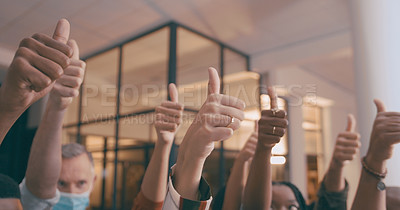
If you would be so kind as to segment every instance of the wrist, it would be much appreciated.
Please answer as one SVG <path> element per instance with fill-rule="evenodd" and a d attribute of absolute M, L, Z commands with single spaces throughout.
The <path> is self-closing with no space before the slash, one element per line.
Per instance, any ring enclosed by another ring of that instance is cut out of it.
<path fill-rule="evenodd" d="M 387 160 L 377 160 L 374 156 L 369 153 L 368 152 L 365 158 L 365 162 L 368 166 L 370 168 L 375 171 L 383 173 L 387 170 L 386 169 Z"/>
<path fill-rule="evenodd" d="M 338 170 L 342 170 L 344 166 L 344 163 L 342 161 L 335 159 L 337 158 L 332 158 L 332 159 L 329 166 L 329 170 L 333 170 L 337 171 Z"/>
<path fill-rule="evenodd" d="M 8 104 L 7 101 L 9 101 L 5 95 L 4 97 L 5 93 L 4 95 L 5 88 L 0 86 L 0 116 L 18 116 L 17 119 L 19 116 L 25 110 L 20 110 L 20 107 L 18 106 L 13 106 L 12 104 Z"/>
<path fill-rule="evenodd" d="M 239 154 L 235 161 L 235 163 L 243 164 L 244 163 L 248 161 L 248 159 L 246 159 L 246 158 Z"/>
<path fill-rule="evenodd" d="M 256 153 L 261 153 L 259 152 L 266 153 L 272 153 L 272 149 L 275 145 L 266 144 L 259 142 L 258 141 L 256 148 Z"/>
<path fill-rule="evenodd" d="M 53 111 L 63 111 L 67 109 L 69 104 L 68 105 L 66 104 L 63 105 L 62 100 L 61 98 L 57 99 L 52 97 L 51 93 L 47 101 L 47 108 Z"/>
<path fill-rule="evenodd" d="M 47 104 L 46 108 L 48 112 L 50 112 L 65 113 L 66 111 L 68 106 L 61 106 L 60 103 L 54 102 L 54 101 L 49 99 L 47 103 Z"/>
<path fill-rule="evenodd" d="M 162 132 L 161 134 L 158 130 L 157 133 L 157 140 L 156 144 L 158 144 L 162 146 L 171 146 L 173 143 L 174 134 L 173 136 L 171 140 L 171 138 L 167 138 L 162 135 Z"/>

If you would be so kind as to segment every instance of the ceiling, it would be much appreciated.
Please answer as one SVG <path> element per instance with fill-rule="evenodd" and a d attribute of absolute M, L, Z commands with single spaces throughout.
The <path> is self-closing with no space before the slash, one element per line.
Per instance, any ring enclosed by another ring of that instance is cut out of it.
<path fill-rule="evenodd" d="M 336 34 L 350 31 L 350 22 L 348 12 L 348 2 L 343 0 L 202 0 L 69 0 L 0 0 L 0 50 L 8 50 L 12 55 L 21 39 L 36 32 L 51 34 L 58 19 L 65 17 L 71 22 L 71 37 L 77 40 L 83 56 L 105 48 L 154 27 L 169 21 L 174 20 L 201 32 L 235 48 L 253 57 L 297 46 L 297 45 L 323 39 Z M 336 66 L 343 71 L 352 71 L 352 60 L 351 55 L 339 58 L 334 56 L 334 52 L 330 52 L 320 59 L 310 58 L 308 63 L 304 64 L 304 68 L 322 75 L 332 71 L 333 63 L 339 63 L 343 61 L 347 64 Z M 338 74 L 329 74 L 325 78 L 347 88 L 351 88 L 352 82 Z M 262 66 L 255 66 L 264 70 Z"/>

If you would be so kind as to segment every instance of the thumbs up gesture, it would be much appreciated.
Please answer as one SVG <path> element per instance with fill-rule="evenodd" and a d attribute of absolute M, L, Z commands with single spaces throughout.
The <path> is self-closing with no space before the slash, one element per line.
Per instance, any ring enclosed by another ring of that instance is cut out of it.
<path fill-rule="evenodd" d="M 79 59 L 79 49 L 77 44 L 75 40 L 69 40 L 67 44 L 73 49 L 73 55 L 70 60 L 70 64 L 64 71 L 63 75 L 58 79 L 56 81 L 50 93 L 49 102 L 52 108 L 56 108 L 58 110 L 65 110 L 68 106 L 68 105 L 72 103 L 73 98 L 79 96 L 79 89 L 83 81 L 85 70 L 86 63 Z"/>
<path fill-rule="evenodd" d="M 188 130 L 181 145 L 180 154 L 178 157 L 178 163 L 185 155 L 185 159 L 188 156 L 185 151 L 190 151 L 190 157 L 204 159 L 211 153 L 214 148 L 214 142 L 225 140 L 233 135 L 233 131 L 238 129 L 240 127 L 240 123 L 244 118 L 244 113 L 245 103 L 240 99 L 230 96 L 220 94 L 220 80 L 217 71 L 213 67 L 208 69 L 209 74 L 208 95 L 206 100 L 199 111 L 194 121 Z"/>
<path fill-rule="evenodd" d="M 285 134 L 288 124 L 288 120 L 286 119 L 287 115 L 285 111 L 278 109 L 277 99 L 277 95 L 272 87 L 268 87 L 268 93 L 270 98 L 271 108 L 270 110 L 263 110 L 261 114 L 261 118 L 259 121 L 258 141 L 258 145 L 259 145 L 265 148 L 271 149 L 276 144 L 280 142 L 281 137 Z"/>
<path fill-rule="evenodd" d="M 244 162 L 245 162 L 252 159 L 255 153 L 256 148 L 258 140 L 258 120 L 257 122 L 256 120 L 255 125 L 256 123 L 255 130 L 250 136 L 245 144 L 241 150 L 238 155 L 237 160 Z"/>
<path fill-rule="evenodd" d="M 356 122 L 355 117 L 351 114 L 349 114 L 347 118 L 347 126 L 345 132 L 343 132 L 339 133 L 337 138 L 336 140 L 336 144 L 333 153 L 332 160 L 331 164 L 335 164 L 335 166 L 343 167 L 346 162 L 353 160 L 356 155 L 358 152 L 361 145 L 360 138 L 360 134 L 357 132 L 355 132 Z"/>
<path fill-rule="evenodd" d="M 176 132 L 178 128 L 182 121 L 182 117 L 184 105 L 178 102 L 178 92 L 175 84 L 171 83 L 169 86 L 169 95 L 172 101 L 167 101 L 163 102 L 160 106 L 156 107 L 156 117 L 155 126 L 157 133 L 158 137 L 158 141 L 164 143 L 172 144 Z"/>
<path fill-rule="evenodd" d="M 64 73 L 64 69 L 70 65 L 70 58 L 73 52 L 72 48 L 66 44 L 69 38 L 70 26 L 67 20 L 63 19 L 58 22 L 52 38 L 43 34 L 35 34 L 30 38 L 26 38 L 22 40 L 8 71 L 4 82 L 0 90 L 0 110 L 10 113 L 20 114 L 33 103 L 48 93 L 51 89 L 55 81 Z"/>
<path fill-rule="evenodd" d="M 370 142 L 365 162 L 366 161 L 369 166 L 378 171 L 383 171 L 384 169 L 380 168 L 383 162 L 391 158 L 393 150 L 394 145 L 400 143 L 400 112 L 387 112 L 384 105 L 381 101 L 376 99 L 374 102 L 376 106 L 377 110 L 377 114 L 374 122 L 372 131 L 371 133 Z"/>

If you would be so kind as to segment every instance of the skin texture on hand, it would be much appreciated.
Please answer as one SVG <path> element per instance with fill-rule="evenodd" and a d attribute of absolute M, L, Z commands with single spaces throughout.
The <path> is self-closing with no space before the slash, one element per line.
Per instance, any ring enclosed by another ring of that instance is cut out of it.
<path fill-rule="evenodd" d="M 244 113 L 245 103 L 241 100 L 234 97 L 220 94 L 220 81 L 217 71 L 213 68 L 209 68 L 209 74 L 208 97 L 188 130 L 181 144 L 176 165 L 174 177 L 174 184 L 178 192 L 185 198 L 193 200 L 197 200 L 197 192 L 205 159 L 208 157 L 214 148 L 214 142 L 227 139 L 233 135 L 233 131 L 239 128 L 241 122 L 244 118 Z"/>
<path fill-rule="evenodd" d="M 161 106 L 156 107 L 156 117 L 155 126 L 158 136 L 158 140 L 155 145 L 154 151 L 144 176 L 141 191 L 146 198 L 155 202 L 160 202 L 164 200 L 166 193 L 167 185 L 168 169 L 169 163 L 168 165 L 170 150 L 176 133 L 178 128 L 181 123 L 182 119 L 184 105 L 178 102 L 178 92 L 175 84 L 169 84 L 169 94 L 172 101 L 166 101 L 161 104 Z"/>
<path fill-rule="evenodd" d="M 261 118 L 259 121 L 258 142 L 251 166 L 245 189 L 243 199 L 243 210 L 262 209 L 266 210 L 270 209 L 272 197 L 271 165 L 270 160 L 273 146 L 279 142 L 281 138 L 285 133 L 288 125 L 287 116 L 285 110 L 278 110 L 277 97 L 275 91 L 272 87 L 268 87 L 268 92 L 271 102 L 271 110 L 263 110 L 261 114 Z"/>
<path fill-rule="evenodd" d="M 235 161 L 230 174 L 226 187 L 223 206 L 223 210 L 239 210 L 241 206 L 242 202 L 242 198 L 247 179 L 248 173 L 248 166 L 255 153 L 256 148 L 258 139 L 258 122 L 256 122 L 256 126 L 255 130 L 248 139 L 244 146 L 239 153 Z"/>
<path fill-rule="evenodd" d="M 383 103 L 379 100 L 375 99 L 374 102 L 377 108 L 377 114 L 373 126 L 370 139 L 370 142 L 366 157 L 366 165 L 373 170 L 382 173 L 386 171 L 386 161 L 391 158 L 394 145 L 400 142 L 400 112 L 387 112 Z M 380 191 L 376 188 L 379 181 L 380 180 L 363 170 L 362 171 L 356 195 L 352 208 L 353 210 L 372 209 L 386 209 L 386 191 Z"/>
<path fill-rule="evenodd" d="M 52 88 L 56 79 L 58 79 L 63 73 L 65 68 L 69 66 L 73 50 L 67 43 L 69 36 L 70 26 L 67 20 L 63 19 L 58 22 L 52 38 L 43 34 L 35 34 L 30 38 L 26 38 L 22 40 L 13 60 L 9 68 L 3 84 L 0 89 L 0 143 L 12 125 L 25 110 L 33 103 L 48 93 Z"/>
<path fill-rule="evenodd" d="M 60 78 L 56 80 L 54 85 L 53 85 L 43 118 L 35 135 L 31 149 L 26 174 L 26 185 L 31 193 L 32 193 L 39 198 L 46 199 L 54 197 L 55 195 L 62 165 L 61 154 L 62 124 L 66 109 L 73 99 L 73 98 L 78 96 L 80 86 L 82 82 L 84 74 L 85 63 L 79 59 L 79 49 L 77 43 L 73 40 L 69 40 L 68 44 L 73 50 L 73 55 L 71 59 L 70 65 L 65 68 L 64 72 Z"/>
<path fill-rule="evenodd" d="M 182 117 L 183 113 L 184 105 L 178 102 L 178 92 L 175 84 L 171 83 L 169 86 L 169 94 L 172 101 L 167 101 L 163 102 L 160 106 L 156 107 L 156 116 L 155 127 L 157 132 L 158 140 L 168 144 L 172 144 L 176 133 L 179 126 L 182 122 Z"/>
<path fill-rule="evenodd" d="M 359 152 L 359 149 L 361 145 L 360 138 L 360 134 L 355 131 L 356 121 L 353 115 L 349 114 L 348 117 L 346 130 L 338 135 L 329 168 L 325 176 L 324 183 L 327 191 L 334 192 L 338 192 L 344 190 L 345 186 L 345 181 L 343 171 L 343 167 L 350 161 L 352 161 Z"/>
<path fill-rule="evenodd" d="M 55 108 L 59 110 L 64 110 L 71 104 L 73 99 L 79 95 L 79 89 L 83 81 L 85 71 L 86 63 L 79 59 L 79 48 L 75 40 L 69 40 L 67 44 L 73 49 L 74 53 L 71 59 L 70 65 L 65 69 L 63 75 L 58 79 L 56 81 L 50 93 L 49 99 L 48 103 L 49 103 Z"/>
<path fill-rule="evenodd" d="M 258 130 L 257 130 L 251 134 L 246 143 L 239 153 L 237 158 L 235 159 L 238 161 L 242 162 L 251 161 L 255 153 L 256 148 L 258 140 Z"/>

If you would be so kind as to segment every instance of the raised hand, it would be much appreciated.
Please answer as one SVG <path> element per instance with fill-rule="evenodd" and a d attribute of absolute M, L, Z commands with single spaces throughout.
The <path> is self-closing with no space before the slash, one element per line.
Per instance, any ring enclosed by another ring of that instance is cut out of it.
<path fill-rule="evenodd" d="M 258 140 L 255 153 L 253 157 L 243 197 L 243 209 L 269 209 L 271 205 L 272 195 L 272 179 L 270 159 L 272 155 L 272 149 L 276 144 L 280 142 L 281 137 L 285 134 L 288 121 L 286 118 L 286 111 L 278 109 L 277 95 L 272 87 L 268 87 L 268 92 L 270 99 L 271 110 L 263 110 L 261 113 L 261 118 L 258 123 L 259 130 L 258 131 Z"/>
<path fill-rule="evenodd" d="M 55 108 L 59 110 L 65 110 L 68 106 L 68 105 L 72 103 L 73 98 L 79 96 L 79 89 L 82 83 L 85 71 L 85 66 L 86 66 L 85 62 L 79 59 L 79 49 L 77 44 L 75 40 L 69 40 L 67 44 L 73 49 L 73 55 L 71 59 L 70 65 L 64 70 L 64 74 L 58 79 L 56 81 L 50 93 L 49 102 Z"/>
<path fill-rule="evenodd" d="M 258 140 L 258 122 L 256 122 L 255 130 L 250 136 L 245 144 L 239 153 L 237 160 L 245 162 L 251 160 L 253 157 L 254 156 Z"/>
<path fill-rule="evenodd" d="M 182 121 L 182 117 L 184 105 L 178 102 L 178 92 L 175 84 L 171 83 L 169 86 L 169 94 L 172 101 L 167 101 L 163 102 L 160 106 L 156 107 L 156 117 L 155 126 L 157 133 L 159 141 L 165 143 L 171 144 L 173 142 L 175 134 L 178 128 Z"/>
<path fill-rule="evenodd" d="M 338 135 L 329 167 L 327 171 L 323 180 L 327 192 L 339 192 L 345 190 L 346 185 L 344 175 L 343 169 L 346 163 L 354 159 L 359 150 L 360 145 L 361 147 L 360 138 L 360 134 L 355 131 L 356 121 L 353 115 L 349 114 L 347 118 L 347 126 L 345 131 L 338 134 Z M 318 209 L 322 206 L 325 201 L 325 197 L 321 196 L 323 197 L 319 197 L 318 202 L 316 202 Z M 346 203 L 339 203 L 338 205 L 342 208 L 346 208 Z"/>
<path fill-rule="evenodd" d="M 263 110 L 261 114 L 261 118 L 259 121 L 258 144 L 263 146 L 267 148 L 272 148 L 275 144 L 279 143 L 281 138 L 285 134 L 288 124 L 288 120 L 286 119 L 287 113 L 283 110 L 278 110 L 277 97 L 274 88 L 268 86 L 268 93 L 270 98 L 271 108 L 270 110 Z"/>
<path fill-rule="evenodd" d="M 69 37 L 70 29 L 69 21 L 62 19 L 58 23 L 52 38 L 43 34 L 35 34 L 30 38 L 26 38 L 22 40 L 8 71 L 4 82 L 0 90 L 0 109 L 10 113 L 21 113 L 33 103 L 50 91 L 53 85 L 55 80 L 59 78 L 63 73 L 65 68 L 70 65 L 70 59 L 73 51 L 71 47 L 66 44 Z"/>
<path fill-rule="evenodd" d="M 58 22 L 52 38 L 43 34 L 35 34 L 30 38 L 26 38 L 22 40 L 13 60 L 8 70 L 4 81 L 0 89 L 0 144 L 8 131 L 21 114 L 32 104 L 45 95 L 51 90 L 54 84 L 55 80 L 59 78 L 63 73 L 65 68 L 70 65 L 70 59 L 73 49 L 66 44 L 69 37 L 70 27 L 68 20 L 63 19 Z"/>
<path fill-rule="evenodd" d="M 209 73 L 208 96 L 205 102 L 199 111 L 195 119 L 189 128 L 180 146 L 179 152 L 174 175 L 175 179 L 174 185 L 181 196 L 192 200 L 196 200 L 203 167 L 205 161 L 214 148 L 214 142 L 227 139 L 233 135 L 233 131 L 239 128 L 241 122 L 244 118 L 244 112 L 245 104 L 242 100 L 229 96 L 220 94 L 220 81 L 217 71 L 213 68 L 208 68 Z"/>
<path fill-rule="evenodd" d="M 356 124 L 356 120 L 352 114 L 348 114 L 347 126 L 345 132 L 339 133 L 337 138 L 335 147 L 333 153 L 332 159 L 332 163 L 330 164 L 336 164 L 341 167 L 343 167 L 346 162 L 353 160 L 358 152 L 361 145 L 360 139 L 360 135 L 359 133 L 355 131 Z"/>
<path fill-rule="evenodd" d="M 233 135 L 233 131 L 238 129 L 240 127 L 240 123 L 244 118 L 244 113 L 245 103 L 240 99 L 230 96 L 220 94 L 220 80 L 217 71 L 213 68 L 208 68 L 209 73 L 208 96 L 206 100 L 189 129 L 182 143 L 184 148 L 190 144 L 191 150 L 190 148 L 191 157 L 202 158 L 207 158 L 214 148 L 214 142 L 217 141 L 225 140 Z"/>
<path fill-rule="evenodd" d="M 375 99 L 374 102 L 376 106 L 377 110 L 377 114 L 373 125 L 373 129 L 371 134 L 369 148 L 366 157 L 366 161 L 370 167 L 378 171 L 383 172 L 384 169 L 382 163 L 387 160 L 391 158 L 394 146 L 396 144 L 400 143 L 400 112 L 387 112 L 383 103 L 379 100 Z"/>

